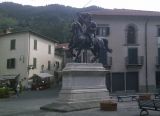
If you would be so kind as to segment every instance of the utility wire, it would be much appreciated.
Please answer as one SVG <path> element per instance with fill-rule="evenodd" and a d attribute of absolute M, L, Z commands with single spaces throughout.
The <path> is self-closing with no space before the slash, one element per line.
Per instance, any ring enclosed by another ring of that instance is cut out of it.
<path fill-rule="evenodd" d="M 83 7 L 83 8 L 87 6 L 87 5 L 93 1 L 94 0 L 89 0 Z"/>

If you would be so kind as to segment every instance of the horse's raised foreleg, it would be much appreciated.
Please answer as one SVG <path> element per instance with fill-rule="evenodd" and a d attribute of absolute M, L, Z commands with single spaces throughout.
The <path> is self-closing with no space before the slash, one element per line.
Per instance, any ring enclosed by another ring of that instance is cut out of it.
<path fill-rule="evenodd" d="M 74 50 L 72 46 L 69 46 L 69 50 L 71 57 L 76 57 L 76 56 L 73 51 Z"/>
<path fill-rule="evenodd" d="M 75 62 L 79 62 L 79 60 L 80 56 L 79 58 L 81 51 L 81 49 L 78 49 L 77 52 L 75 60 Z"/>
<path fill-rule="evenodd" d="M 91 51 L 94 56 L 91 60 L 92 64 L 93 63 L 98 59 L 98 55 L 94 49 L 91 49 Z"/>

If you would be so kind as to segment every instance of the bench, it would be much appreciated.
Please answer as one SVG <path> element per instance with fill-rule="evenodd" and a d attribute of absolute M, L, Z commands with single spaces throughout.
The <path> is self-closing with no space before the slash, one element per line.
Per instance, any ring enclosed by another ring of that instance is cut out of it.
<path fill-rule="evenodd" d="M 118 102 L 123 102 L 125 98 L 130 98 L 132 102 L 133 101 L 136 101 L 138 96 L 139 95 L 125 95 L 123 96 L 117 96 Z"/>
<path fill-rule="evenodd" d="M 125 96 L 117 96 L 118 103 L 119 102 L 123 102 L 125 100 L 123 99 L 130 98 L 130 96 L 123 95 Z"/>
<path fill-rule="evenodd" d="M 141 109 L 140 114 L 140 116 L 144 115 L 149 115 L 149 114 L 148 110 L 159 111 L 160 111 L 160 100 L 138 100 L 139 109 Z M 145 114 L 144 113 L 145 111 Z"/>
<path fill-rule="evenodd" d="M 160 99 L 160 89 L 156 89 L 152 92 L 154 92 L 155 99 Z"/>
<path fill-rule="evenodd" d="M 138 94 L 137 96 L 135 90 L 127 90 L 125 91 L 117 91 L 116 94 L 118 102 L 122 102 L 126 99 L 131 99 L 131 101 L 136 101 L 138 97 Z"/>
<path fill-rule="evenodd" d="M 160 99 L 160 94 L 159 93 L 155 93 L 157 94 L 153 94 L 155 95 L 155 99 Z"/>

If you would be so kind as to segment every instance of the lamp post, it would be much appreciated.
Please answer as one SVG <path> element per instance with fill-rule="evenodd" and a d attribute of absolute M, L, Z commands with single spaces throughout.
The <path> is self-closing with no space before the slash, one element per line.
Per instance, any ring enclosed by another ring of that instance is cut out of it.
<path fill-rule="evenodd" d="M 63 66 L 65 66 L 66 62 L 66 55 L 65 51 L 66 47 L 64 46 L 62 47 L 63 53 Z"/>

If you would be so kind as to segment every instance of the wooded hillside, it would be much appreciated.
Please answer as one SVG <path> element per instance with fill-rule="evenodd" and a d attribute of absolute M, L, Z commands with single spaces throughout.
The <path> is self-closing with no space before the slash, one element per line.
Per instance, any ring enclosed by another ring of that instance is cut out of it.
<path fill-rule="evenodd" d="M 32 30 L 39 33 L 51 38 L 55 39 L 61 42 L 66 42 L 69 40 L 70 36 L 70 26 L 74 18 L 75 16 L 76 18 L 76 13 L 84 11 L 97 10 L 103 9 L 95 6 L 93 6 L 79 9 L 79 8 L 68 7 L 61 5 L 56 4 L 52 5 L 35 7 L 31 6 L 25 6 L 18 4 L 6 2 L 7 3 L 0 3 L 0 31 L 1 33 L 4 29 L 11 28 L 12 28 L 12 31 L 19 31 L 28 30 Z"/>

